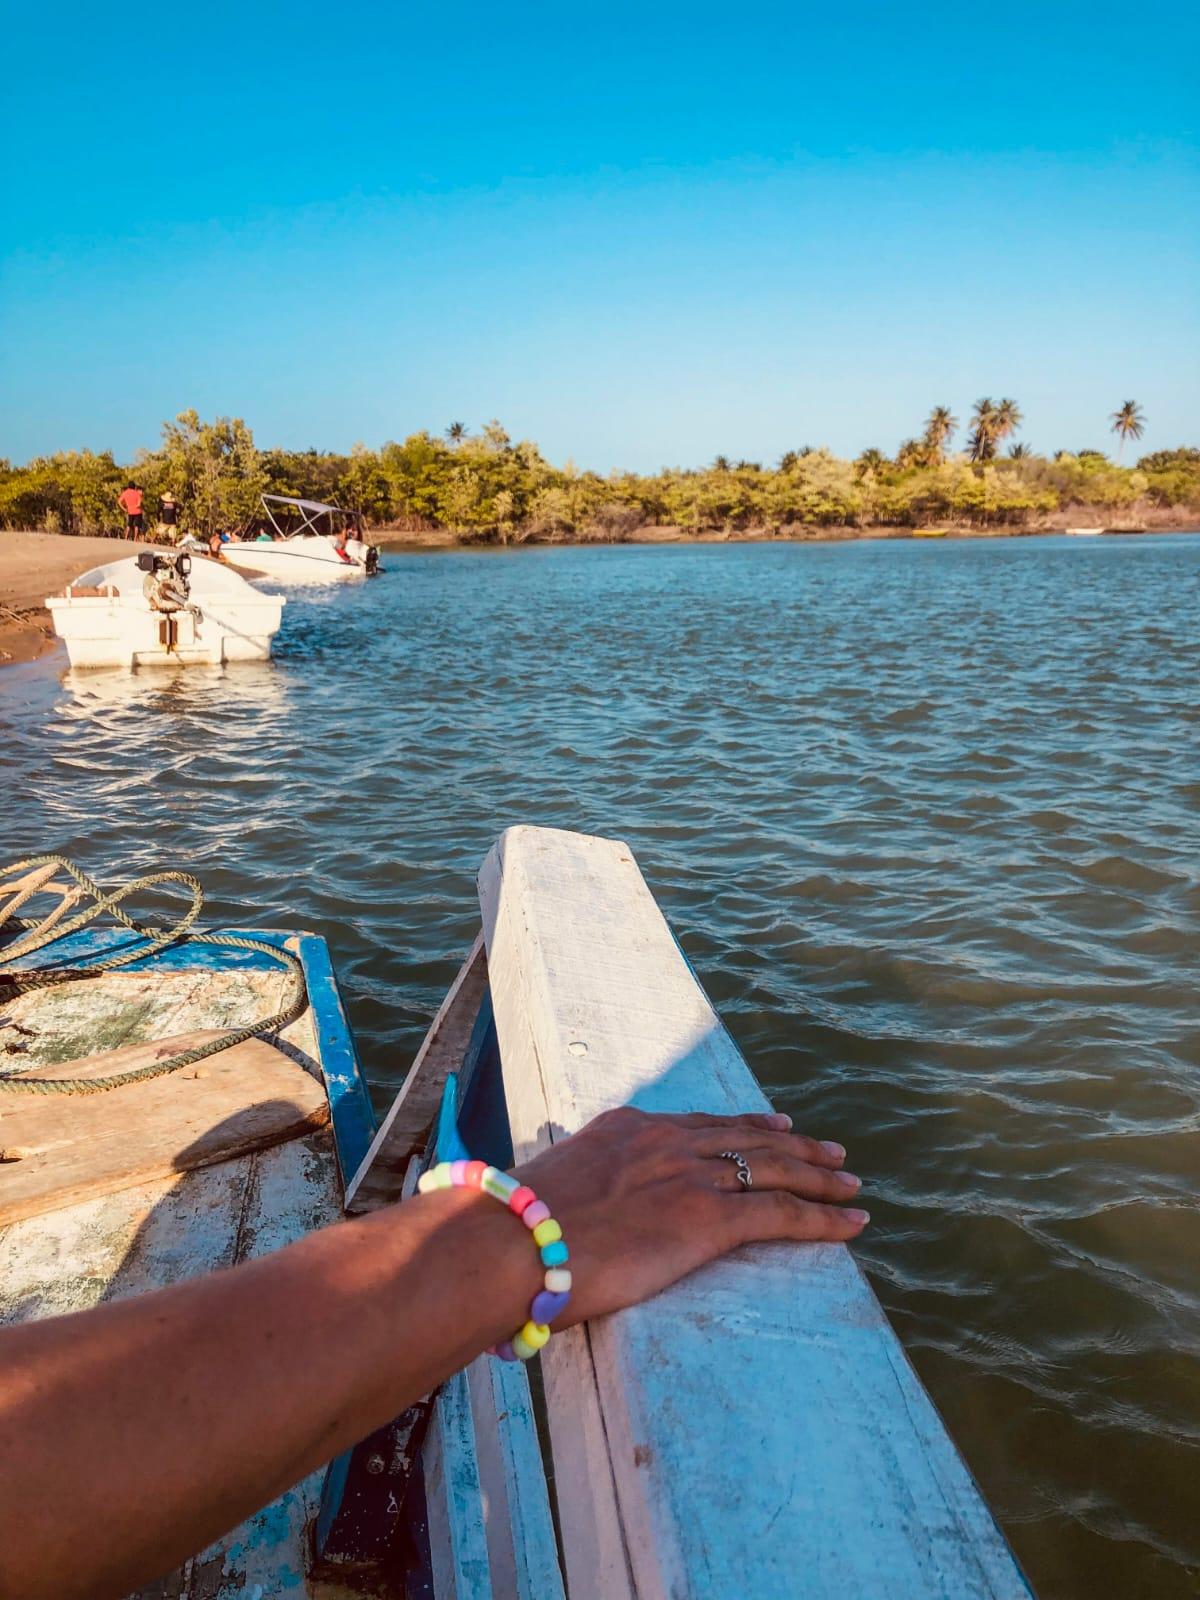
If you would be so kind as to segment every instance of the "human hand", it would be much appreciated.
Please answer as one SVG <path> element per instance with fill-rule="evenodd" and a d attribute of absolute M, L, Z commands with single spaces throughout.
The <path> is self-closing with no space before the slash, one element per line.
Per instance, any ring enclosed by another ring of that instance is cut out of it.
<path fill-rule="evenodd" d="M 627 1107 L 605 1112 L 574 1135 L 553 1145 L 513 1172 L 544 1200 L 561 1226 L 569 1249 L 573 1283 L 571 1303 L 555 1326 L 562 1327 L 645 1300 L 693 1270 L 743 1244 L 768 1241 L 847 1242 L 857 1237 L 870 1219 L 866 1211 L 842 1208 L 859 1193 L 861 1180 L 842 1170 L 844 1148 L 790 1133 L 791 1119 L 781 1114 L 734 1116 L 649 1114 Z M 742 1188 L 736 1163 L 721 1156 L 724 1151 L 738 1151 L 750 1166 L 754 1187 Z"/>

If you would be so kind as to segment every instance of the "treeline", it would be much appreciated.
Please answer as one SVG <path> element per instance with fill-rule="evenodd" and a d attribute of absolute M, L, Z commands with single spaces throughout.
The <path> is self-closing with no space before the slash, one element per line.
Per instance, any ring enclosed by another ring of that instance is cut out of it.
<path fill-rule="evenodd" d="M 193 410 L 164 425 L 162 446 L 123 466 L 109 453 L 65 452 L 17 466 L 0 460 L 0 525 L 83 534 L 120 532 L 125 522 L 115 497 L 130 480 L 144 490 L 150 526 L 157 496 L 168 488 L 181 503 L 183 524 L 201 534 L 242 529 L 255 521 L 263 491 L 333 502 L 358 513 L 373 529 L 443 529 L 479 541 L 622 539 L 649 523 L 695 531 L 780 531 L 802 526 L 918 525 L 937 521 L 984 526 L 1027 523 L 1074 507 L 1110 518 L 1175 507 L 1200 510 L 1200 448 L 1157 452 L 1125 467 L 1098 450 L 1061 451 L 1047 459 L 1018 444 L 1000 457 L 997 445 L 1021 417 L 1012 401 L 978 404 L 966 452 L 948 450 L 957 422 L 944 407 L 935 408 L 922 438 L 906 441 L 894 458 L 870 449 L 851 462 L 820 448 L 789 451 L 774 465 L 719 457 L 705 468 L 602 475 L 549 464 L 533 442 L 514 442 L 497 421 L 473 434 L 454 423 L 442 438 L 423 431 L 375 450 L 359 445 L 348 454 L 257 449 L 250 429 L 238 418 L 203 422 Z"/>

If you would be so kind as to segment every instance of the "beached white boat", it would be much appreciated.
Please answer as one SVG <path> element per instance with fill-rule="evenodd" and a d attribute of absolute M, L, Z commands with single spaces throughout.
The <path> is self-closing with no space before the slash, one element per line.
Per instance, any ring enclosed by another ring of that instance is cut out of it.
<path fill-rule="evenodd" d="M 331 583 L 372 576 L 378 569 L 378 549 L 358 537 L 355 516 L 334 505 L 290 497 L 263 494 L 262 501 L 266 521 L 272 530 L 250 540 L 232 540 L 223 547 L 224 558 L 251 578 L 265 578 L 286 585 Z"/>
<path fill-rule="evenodd" d="M 71 667 L 91 668 L 181 664 L 206 664 L 267 659 L 281 619 L 284 597 L 262 592 L 219 562 L 182 554 L 145 551 L 137 557 L 105 564 L 82 573 L 61 595 L 46 598 L 57 635 L 65 641 Z"/>
<path fill-rule="evenodd" d="M 1099 536 L 1103 530 L 1093 527 L 1075 527 L 1062 530 L 1068 536 Z"/>

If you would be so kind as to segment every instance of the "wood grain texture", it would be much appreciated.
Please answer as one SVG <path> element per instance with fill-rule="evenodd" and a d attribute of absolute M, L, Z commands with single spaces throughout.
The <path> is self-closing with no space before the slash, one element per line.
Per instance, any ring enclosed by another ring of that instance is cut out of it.
<path fill-rule="evenodd" d="M 24 1151 L 20 1159 L 0 1161 L 0 1225 L 177 1172 L 201 1167 L 290 1139 L 329 1121 L 329 1108 L 323 1088 L 305 1069 L 262 1039 L 252 1039 L 176 1073 L 92 1095 L 4 1096 L 0 1136 L 3 1149 Z M 98 1077 L 135 1069 L 212 1039 L 222 1030 L 202 1029 L 186 1035 L 126 1047 L 72 1063 L 39 1067 L 26 1074 L 29 1078 Z"/>
<path fill-rule="evenodd" d="M 346 1209 L 351 1215 L 373 1210 L 399 1199 L 412 1155 L 424 1147 L 439 1106 L 447 1074 L 460 1068 L 488 980 L 483 938 L 480 933 L 455 978 L 395 1098 L 346 1191 Z"/>
<path fill-rule="evenodd" d="M 647 1303 L 550 1342 L 544 1366 L 571 1596 L 811 1596 L 884 1595 L 891 1600 L 1017 1600 L 1029 1593 L 1010 1552 L 849 1250 L 840 1246 L 775 1246 L 739 1251 Z M 763 1110 L 768 1103 L 693 976 L 625 844 L 551 830 L 516 828 L 503 835 L 480 875 L 480 895 L 512 1136 L 518 1161 L 610 1107 L 725 1113 Z"/>
<path fill-rule="evenodd" d="M 493 1600 L 488 1547 L 476 1453 L 475 1435 L 467 1374 L 460 1371 L 438 1391 L 423 1454 L 431 1561 L 437 1600 Z"/>

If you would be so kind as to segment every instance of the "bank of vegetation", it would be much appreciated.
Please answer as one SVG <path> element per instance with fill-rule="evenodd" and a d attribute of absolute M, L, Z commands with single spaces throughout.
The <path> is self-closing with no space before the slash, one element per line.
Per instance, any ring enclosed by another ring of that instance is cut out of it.
<path fill-rule="evenodd" d="M 169 488 L 181 503 L 183 524 L 202 534 L 248 527 L 255 519 L 263 491 L 335 502 L 360 514 L 372 528 L 416 535 L 436 532 L 478 542 L 622 540 L 669 527 L 685 535 L 801 533 L 806 529 L 939 526 L 1027 530 L 1075 519 L 1085 524 L 1158 525 L 1200 523 L 1200 449 L 1187 447 L 1146 455 L 1126 466 L 1119 457 L 1142 435 L 1143 417 L 1135 402 L 1127 402 L 1109 418 L 1118 459 L 1095 447 L 1039 454 L 1012 439 L 1022 420 L 1015 402 L 980 400 L 966 428 L 964 450 L 951 448 L 960 424 L 947 407 L 934 407 L 920 436 L 907 441 L 891 456 L 872 448 L 847 461 L 822 448 L 796 448 L 772 464 L 719 457 L 701 469 L 666 468 L 651 476 L 617 471 L 606 476 L 548 462 L 533 442 L 513 441 L 497 421 L 473 433 L 457 422 L 438 435 L 423 431 L 375 450 L 359 444 L 348 453 L 260 449 L 240 418 L 203 422 L 193 410 L 164 425 L 161 447 L 122 465 L 109 453 L 65 452 L 16 465 L 0 460 L 0 526 L 83 534 L 118 533 L 125 523 L 115 497 L 132 480 L 144 489 L 151 527 L 156 496 Z"/>

